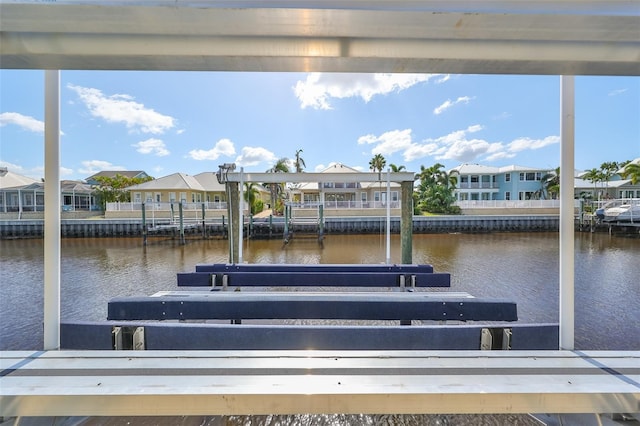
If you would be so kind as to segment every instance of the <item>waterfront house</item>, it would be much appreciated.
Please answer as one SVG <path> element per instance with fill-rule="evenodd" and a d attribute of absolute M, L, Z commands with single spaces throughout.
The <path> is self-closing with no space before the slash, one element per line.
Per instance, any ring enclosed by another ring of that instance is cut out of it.
<path fill-rule="evenodd" d="M 476 164 L 463 164 L 448 171 L 459 179 L 455 193 L 457 200 L 462 201 L 516 200 L 520 201 L 543 198 L 542 178 L 553 171 L 546 169 L 527 167 L 512 165 L 501 167 L 494 167 Z"/>
<path fill-rule="evenodd" d="M 105 214 L 106 218 L 140 217 L 143 203 L 146 209 L 152 212 L 154 218 L 169 218 L 173 220 L 177 218 L 179 206 L 181 202 L 185 218 L 200 218 L 204 209 L 206 217 L 220 217 L 227 214 L 227 198 L 225 185 L 219 183 L 214 172 L 204 172 L 193 176 L 182 173 L 175 173 L 126 188 L 131 196 L 131 203 L 107 203 Z M 260 194 L 260 198 L 264 200 L 266 190 L 260 186 L 256 186 Z"/>
<path fill-rule="evenodd" d="M 386 172 L 381 172 L 379 182 L 345 182 L 337 178 L 333 181 L 315 182 L 306 182 L 288 186 L 294 211 L 294 215 L 303 216 L 311 215 L 310 211 L 317 209 L 318 205 L 322 204 L 325 216 L 386 216 L 387 194 Z M 390 201 L 391 215 L 400 216 L 400 196 L 401 188 L 399 183 L 390 182 Z M 335 163 L 320 172 L 330 174 L 354 174 L 363 173 L 358 170 L 340 163 Z"/>
<path fill-rule="evenodd" d="M 0 168 L 0 214 L 3 219 L 41 219 L 44 208 L 44 182 L 11 172 L 4 168 Z M 69 180 L 62 180 L 60 184 L 61 196 L 61 208 L 63 212 L 88 212 L 97 209 L 92 189 L 89 185 L 81 181 Z"/>

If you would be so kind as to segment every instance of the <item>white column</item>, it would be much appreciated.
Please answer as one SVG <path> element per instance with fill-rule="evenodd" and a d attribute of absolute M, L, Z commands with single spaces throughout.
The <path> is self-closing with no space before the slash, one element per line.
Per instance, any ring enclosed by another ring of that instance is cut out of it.
<path fill-rule="evenodd" d="M 387 176 L 386 199 L 386 263 L 389 264 L 391 263 L 390 254 L 390 200 L 391 202 L 390 195 L 390 167 L 387 170 Z"/>
<path fill-rule="evenodd" d="M 239 195 L 239 235 L 238 258 L 238 262 L 239 264 L 243 263 L 243 235 L 244 217 L 243 213 L 244 197 L 244 192 L 243 188 L 244 182 L 243 166 L 240 169 Z"/>
<path fill-rule="evenodd" d="M 560 121 L 561 133 L 560 174 L 560 260 L 559 264 L 560 270 L 559 308 L 560 332 L 560 349 L 567 350 L 574 350 L 574 161 L 574 141 L 575 111 L 574 76 L 561 76 L 561 117 Z"/>
<path fill-rule="evenodd" d="M 44 246 L 44 350 L 55 350 L 60 348 L 60 215 L 61 206 L 60 197 L 60 158 L 59 151 L 60 117 L 59 106 L 60 108 L 59 92 L 60 74 L 59 70 L 45 70 L 45 177 Z"/>

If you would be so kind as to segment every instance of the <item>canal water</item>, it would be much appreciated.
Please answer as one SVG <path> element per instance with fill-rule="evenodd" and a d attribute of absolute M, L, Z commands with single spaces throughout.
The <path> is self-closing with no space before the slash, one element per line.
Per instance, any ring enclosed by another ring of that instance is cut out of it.
<path fill-rule="evenodd" d="M 431 263 L 436 271 L 452 273 L 452 291 L 465 291 L 479 297 L 505 297 L 517 301 L 520 323 L 558 322 L 559 252 L 558 233 L 433 234 L 413 236 L 413 263 Z M 227 240 L 189 240 L 185 246 L 173 240 L 154 239 L 145 248 L 139 238 L 103 239 L 62 239 L 61 277 L 62 321 L 106 319 L 108 299 L 116 296 L 147 295 L 163 290 L 177 290 L 175 273 L 192 271 L 198 263 L 225 263 L 228 258 Z M 579 233 L 575 237 L 576 350 L 640 350 L 640 239 L 603 234 Z M 43 345 L 42 321 L 43 311 L 43 240 L 0 240 L 0 350 L 41 350 Z M 199 417 L 130 417 L 78 418 L 69 424 L 100 426 L 131 425 L 192 425 L 225 426 L 286 425 L 294 426 L 401 425 L 409 426 L 478 425 L 536 426 L 540 423 L 525 415 L 443 415 L 331 415 Z M 313 239 L 296 239 L 284 247 L 280 240 L 245 241 L 244 261 L 255 263 L 383 263 L 386 255 L 384 235 L 328 235 L 322 247 Z M 400 236 L 393 235 L 391 242 L 391 262 L 400 263 Z"/>
<path fill-rule="evenodd" d="M 549 233 L 425 234 L 413 236 L 413 262 L 432 264 L 437 272 L 450 272 L 452 276 L 452 291 L 465 291 L 477 297 L 506 297 L 517 302 L 520 323 L 558 322 L 559 254 L 558 233 Z M 106 319 L 108 300 L 116 296 L 149 295 L 161 290 L 178 290 L 175 273 L 192 271 L 198 263 L 225 263 L 228 258 L 227 240 L 188 240 L 185 246 L 171 239 L 152 239 L 145 248 L 139 238 L 63 239 L 61 250 L 61 316 L 63 321 Z M 578 233 L 575 240 L 576 348 L 583 350 L 640 350 L 640 239 L 597 233 Z M 0 350 L 42 350 L 43 282 L 43 241 L 38 239 L 0 240 Z M 384 263 L 386 250 L 384 235 L 328 235 L 322 247 L 313 239 L 296 239 L 284 247 L 280 240 L 254 240 L 244 242 L 244 261 L 252 263 Z M 400 236 L 393 235 L 391 241 L 391 262 L 400 263 Z"/>

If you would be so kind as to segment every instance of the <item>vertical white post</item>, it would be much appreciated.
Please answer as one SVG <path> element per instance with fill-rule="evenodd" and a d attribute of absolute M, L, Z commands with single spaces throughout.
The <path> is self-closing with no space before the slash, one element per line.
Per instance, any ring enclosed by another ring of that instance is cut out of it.
<path fill-rule="evenodd" d="M 244 181 L 243 166 L 240 169 L 239 195 L 239 235 L 238 258 L 238 262 L 239 264 L 243 263 L 243 237 L 244 217 L 243 213 L 244 197 L 244 193 L 243 189 Z"/>
<path fill-rule="evenodd" d="M 59 143 L 60 127 L 59 70 L 45 70 L 45 170 L 44 249 L 44 350 L 56 350 L 60 348 L 60 216 L 61 207 L 60 198 L 60 166 Z"/>
<path fill-rule="evenodd" d="M 386 263 L 389 264 L 391 263 L 390 254 L 390 195 L 390 170 L 388 167 L 387 172 L 387 177 L 386 200 L 386 257 Z"/>
<path fill-rule="evenodd" d="M 574 76 L 561 76 L 561 117 L 560 124 L 561 128 L 560 179 L 560 260 L 559 264 L 560 270 L 559 308 L 560 332 L 560 349 L 567 350 L 574 350 L 574 237 L 574 137 L 575 115 Z"/>

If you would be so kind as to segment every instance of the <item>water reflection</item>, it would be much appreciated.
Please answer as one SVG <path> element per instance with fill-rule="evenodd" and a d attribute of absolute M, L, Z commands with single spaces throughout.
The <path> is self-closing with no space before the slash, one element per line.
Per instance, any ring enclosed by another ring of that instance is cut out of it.
<path fill-rule="evenodd" d="M 441 234 L 413 235 L 413 263 L 431 263 L 437 271 L 452 273 L 452 291 L 465 291 L 479 297 L 509 297 L 517 302 L 521 322 L 541 323 L 558 321 L 558 233 L 506 233 L 502 234 Z M 181 246 L 177 240 L 152 239 L 146 248 L 138 238 L 118 239 L 62 239 L 61 290 L 63 320 L 105 320 L 108 299 L 118 296 L 146 295 L 163 290 L 176 290 L 176 272 L 192 271 L 197 263 L 225 263 L 229 254 L 226 240 L 192 240 Z M 576 313 L 576 348 L 640 350 L 640 239 L 609 236 L 605 234 L 576 233 L 575 251 Z M 43 240 L 0 240 L 0 319 L 3 325 L 0 335 L 0 349 L 39 350 L 42 346 Z M 261 240 L 245 241 L 244 260 L 251 263 L 383 263 L 385 258 L 385 237 L 381 235 L 328 235 L 323 247 L 311 239 L 297 239 L 284 246 L 280 240 Z M 392 235 L 391 262 L 399 263 L 401 257 L 399 236 Z"/>

